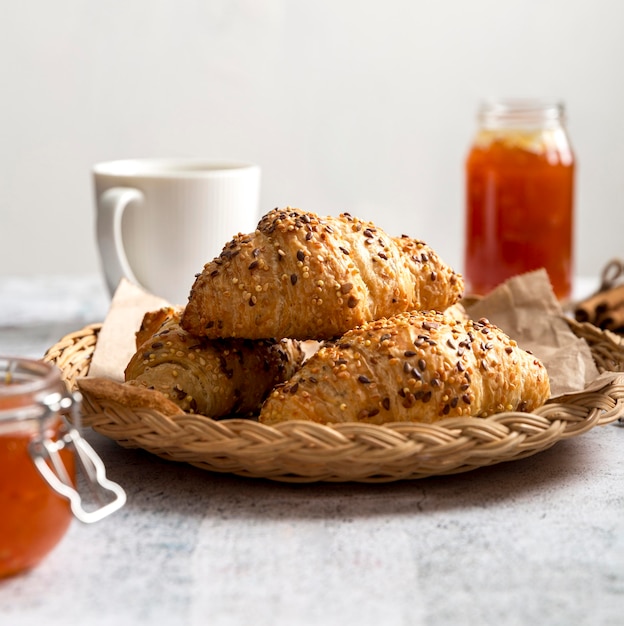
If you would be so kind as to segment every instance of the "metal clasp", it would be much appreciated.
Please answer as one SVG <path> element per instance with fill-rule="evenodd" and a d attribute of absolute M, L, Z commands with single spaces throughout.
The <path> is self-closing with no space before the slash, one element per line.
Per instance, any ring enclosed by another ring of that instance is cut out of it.
<path fill-rule="evenodd" d="M 126 501 L 126 495 L 121 486 L 107 478 L 104 464 L 93 448 L 81 436 L 75 426 L 67 426 L 61 438 L 53 441 L 45 434 L 43 425 L 46 419 L 42 419 L 38 435 L 33 438 L 29 445 L 29 452 L 34 463 L 40 473 L 54 491 L 69 500 L 73 515 L 82 522 L 91 523 L 101 520 L 122 507 Z M 66 416 L 71 412 L 73 425 L 80 424 L 79 407 L 81 399 L 80 394 L 66 395 L 54 393 L 47 396 L 42 402 L 42 406 L 48 415 L 59 414 Z M 64 449 L 73 450 L 78 472 L 82 473 L 94 504 L 86 508 L 82 494 L 74 486 L 59 452 Z"/>

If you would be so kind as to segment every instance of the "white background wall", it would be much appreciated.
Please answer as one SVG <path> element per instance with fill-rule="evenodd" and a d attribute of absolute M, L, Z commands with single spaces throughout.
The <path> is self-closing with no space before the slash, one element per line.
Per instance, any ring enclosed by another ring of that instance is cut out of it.
<path fill-rule="evenodd" d="M 343 211 L 374 220 L 392 234 L 406 233 L 426 240 L 451 264 L 462 270 L 463 206 L 463 160 L 473 132 L 477 103 L 485 96 L 556 96 L 568 105 L 570 132 L 578 158 L 577 197 L 577 272 L 596 275 L 608 258 L 621 255 L 624 225 L 624 3 L 617 0 L 248 0 L 4 0 L 0 16 L 0 274 L 93 273 L 100 269 L 94 241 L 94 215 L 90 169 L 95 161 L 146 156 L 196 156 L 253 160 L 263 167 L 262 207 L 290 205 L 325 214 Z"/>

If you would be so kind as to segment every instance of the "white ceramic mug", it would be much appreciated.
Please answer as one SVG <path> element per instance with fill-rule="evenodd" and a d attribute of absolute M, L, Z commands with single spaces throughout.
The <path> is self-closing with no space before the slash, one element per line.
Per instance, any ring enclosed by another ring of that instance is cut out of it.
<path fill-rule="evenodd" d="M 125 278 L 174 304 L 185 304 L 196 275 L 204 265 L 220 253 L 224 245 L 237 233 L 253 232 L 259 220 L 260 168 L 254 164 L 239 162 L 218 162 L 196 159 L 133 159 L 96 164 L 93 169 L 97 212 L 96 234 L 103 270 L 109 290 L 113 293 L 121 279 Z"/>

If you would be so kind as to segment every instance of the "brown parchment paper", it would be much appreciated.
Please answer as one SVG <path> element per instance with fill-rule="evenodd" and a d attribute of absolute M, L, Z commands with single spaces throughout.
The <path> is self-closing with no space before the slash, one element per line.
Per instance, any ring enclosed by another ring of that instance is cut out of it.
<path fill-rule="evenodd" d="M 565 321 L 563 312 L 553 292 L 546 271 L 540 270 L 510 279 L 478 302 L 465 305 L 466 312 L 473 319 L 487 318 L 516 340 L 521 347 L 532 352 L 541 359 L 548 371 L 551 383 L 551 393 L 553 397 L 581 391 L 599 375 L 586 342 L 576 337 Z M 128 362 L 135 351 L 135 335 L 146 312 L 155 310 L 170 304 L 123 279 L 115 293 L 109 310 L 99 335 L 88 377 L 103 377 L 123 382 L 123 373 Z"/>
<path fill-rule="evenodd" d="M 546 270 L 538 270 L 509 279 L 475 304 L 465 306 L 471 319 L 487 318 L 517 341 L 520 347 L 533 353 L 543 362 L 549 374 L 552 397 L 581 391 L 599 375 L 586 341 L 575 336 L 564 319 L 564 313 L 554 294 Z"/>
<path fill-rule="evenodd" d="M 151 294 L 123 278 L 112 299 L 110 308 L 100 331 L 89 369 L 89 377 L 101 377 L 123 382 L 125 367 L 136 350 L 135 343 L 135 333 L 139 328 L 146 312 L 156 310 L 168 305 L 167 301 Z"/>

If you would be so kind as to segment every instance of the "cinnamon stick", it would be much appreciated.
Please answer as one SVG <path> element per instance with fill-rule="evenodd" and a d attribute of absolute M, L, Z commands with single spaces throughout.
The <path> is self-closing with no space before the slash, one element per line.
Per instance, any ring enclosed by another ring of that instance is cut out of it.
<path fill-rule="evenodd" d="M 598 326 L 597 320 L 605 318 L 608 314 L 624 305 L 624 284 L 598 293 L 588 298 L 577 305 L 574 311 L 575 319 L 580 322 L 589 322 Z"/>
<path fill-rule="evenodd" d="M 594 324 L 600 328 L 610 330 L 613 332 L 619 333 L 624 331 L 624 302 L 620 302 L 618 305 L 612 308 L 608 309 L 597 317 Z"/>

